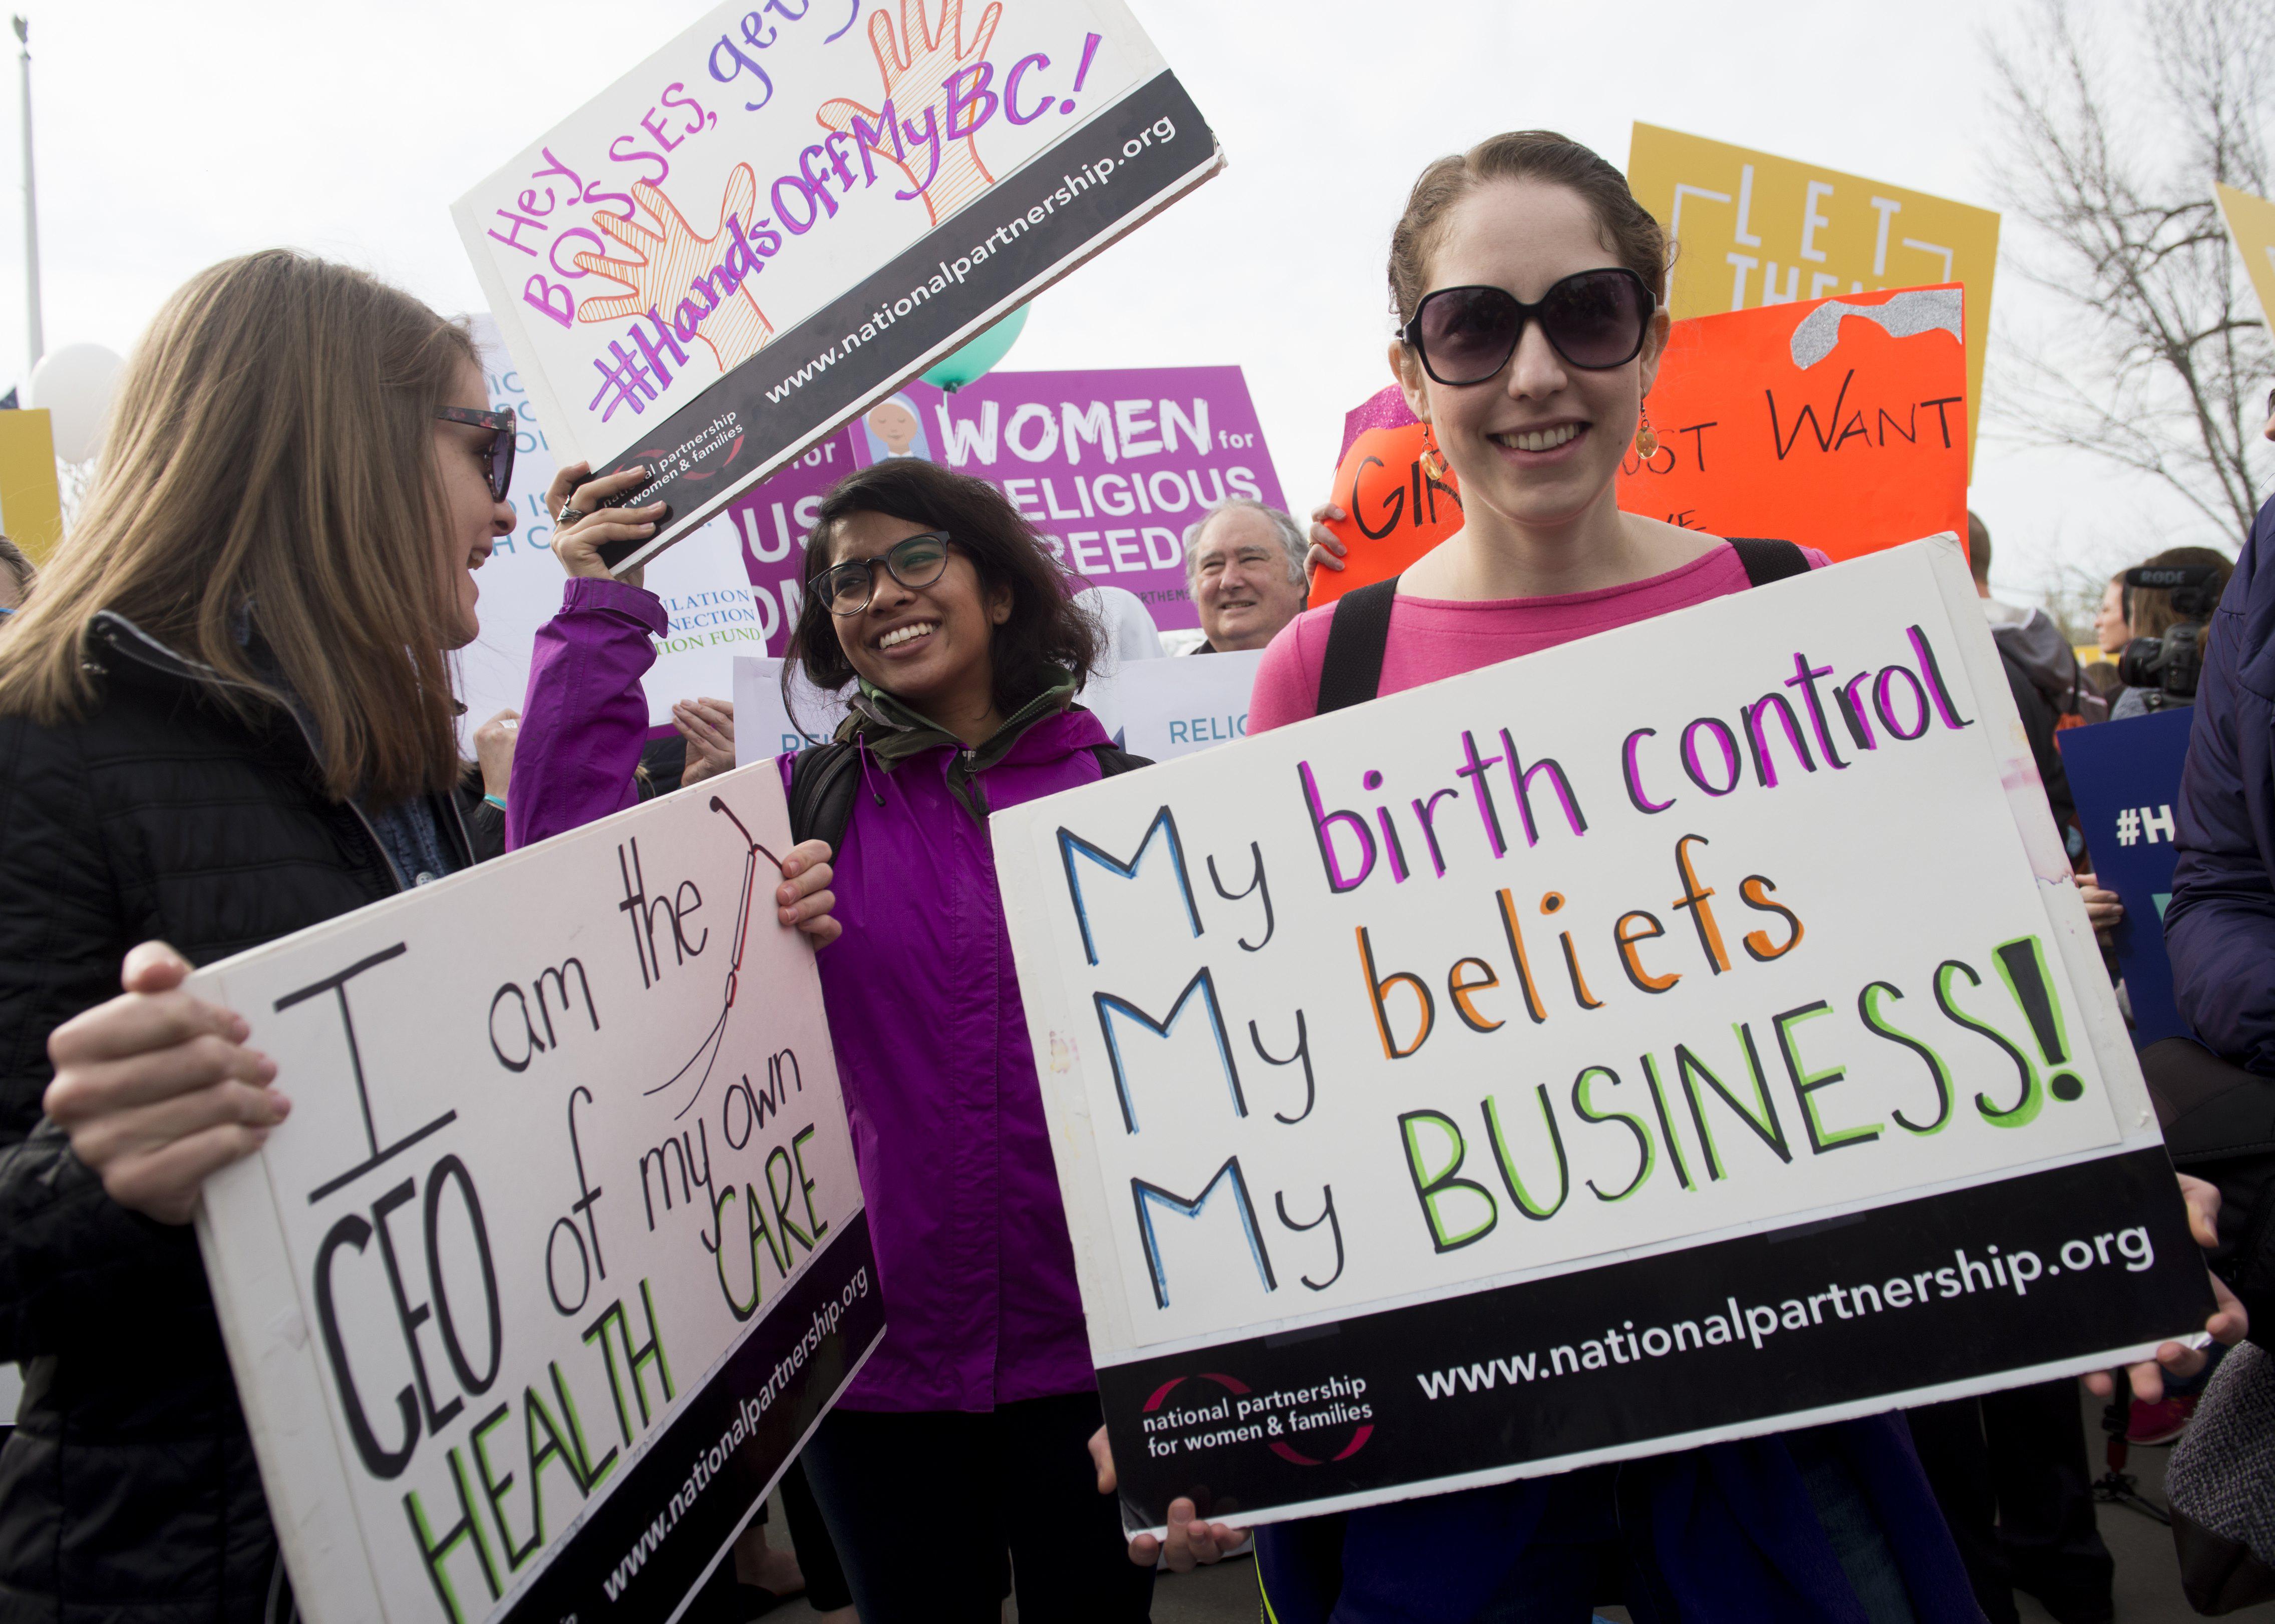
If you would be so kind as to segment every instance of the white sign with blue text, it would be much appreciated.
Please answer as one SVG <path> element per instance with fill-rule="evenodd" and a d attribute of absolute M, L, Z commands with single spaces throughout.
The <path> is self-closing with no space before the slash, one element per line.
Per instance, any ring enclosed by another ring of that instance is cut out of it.
<path fill-rule="evenodd" d="M 882 1308 L 811 946 L 776 925 L 770 896 L 790 834 L 779 777 L 764 767 L 665 797 L 199 971 L 189 990 L 242 1014 L 295 1107 L 258 1153 L 207 1182 L 198 1236 L 300 1614 L 314 1624 L 558 1624 L 566 1617 L 674 1619 L 881 1334 Z"/>
<path fill-rule="evenodd" d="M 1250 693 L 1263 651 L 1238 651 L 1129 662 L 1117 674 L 1115 688 L 1126 751 L 1162 762 L 1246 737 Z"/>
<path fill-rule="evenodd" d="M 2141 1079 L 1963 561 L 1951 541 L 1883 552 L 996 813 L 990 826 L 1129 1523 L 1156 1528 L 1176 1494 L 1260 1521 L 1532 1474 L 2110 1365 L 2201 1324 L 2211 1303 Z"/>

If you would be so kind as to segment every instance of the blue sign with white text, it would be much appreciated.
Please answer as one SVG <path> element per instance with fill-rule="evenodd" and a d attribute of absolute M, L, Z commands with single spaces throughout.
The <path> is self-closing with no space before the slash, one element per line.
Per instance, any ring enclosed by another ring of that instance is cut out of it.
<path fill-rule="evenodd" d="M 2114 948 L 2135 1023 L 2132 1036 L 2137 1047 L 2189 1032 L 2176 1007 L 2163 932 L 2163 917 L 2171 899 L 2175 865 L 2176 809 L 2195 709 L 2184 706 L 2128 720 L 2062 730 L 2057 736 L 2097 882 L 2120 895 L 2126 918 L 2114 934 Z"/>

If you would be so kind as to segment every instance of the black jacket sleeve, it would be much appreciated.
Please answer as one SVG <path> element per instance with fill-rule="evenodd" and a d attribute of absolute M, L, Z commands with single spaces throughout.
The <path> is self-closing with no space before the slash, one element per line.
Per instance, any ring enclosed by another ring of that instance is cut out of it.
<path fill-rule="evenodd" d="M 2002 666 L 2053 817 L 2067 840 L 2077 817 L 2075 804 L 2055 737 L 2058 718 L 2026 671 L 2001 641 L 1999 647 Z"/>
<path fill-rule="evenodd" d="M 192 1229 L 157 1223 L 116 1204 L 42 1113 L 42 1098 L 52 1076 L 46 1040 L 57 1024 L 115 994 L 130 928 L 102 843 L 102 813 L 65 730 L 46 729 L 12 716 L 0 721 L 0 1360 L 21 1361 L 91 1342 L 152 1334 L 163 1311 L 202 1307 L 209 1299 Z"/>

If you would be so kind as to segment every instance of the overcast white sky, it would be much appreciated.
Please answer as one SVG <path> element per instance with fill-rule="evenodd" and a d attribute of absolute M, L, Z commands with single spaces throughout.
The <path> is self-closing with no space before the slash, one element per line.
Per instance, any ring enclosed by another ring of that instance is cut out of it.
<path fill-rule="evenodd" d="M 1576 5 L 1437 0 L 1375 6 L 1323 0 L 1129 0 L 1224 144 L 1228 170 L 1040 298 L 1008 366 L 1022 369 L 1236 363 L 1244 369 L 1289 500 L 1305 505 L 1326 494 L 1345 410 L 1382 385 L 1388 321 L 1382 268 L 1388 229 L 1420 165 L 1503 128 L 1556 127 L 1622 165 L 1637 118 L 1986 206 L 1996 126 L 1979 30 L 2017 17 L 2016 0 L 1914 0 L 1901 8 L 1749 0 Z M 47 345 L 95 341 L 124 352 L 174 286 L 215 259 L 282 243 L 365 264 L 449 313 L 478 307 L 481 296 L 447 213 L 453 198 L 709 8 L 700 0 L 482 5 L 455 0 L 276 4 L 268 0 L 30 0 Z M 2028 597 L 2055 555 L 2118 563 L 2180 540 L 2226 542 L 2150 487 L 2078 457 L 2020 452 L 1997 440 L 1995 416 L 1979 447 L 1972 502 L 1993 529 L 2001 592 Z M 25 354 L 20 203 L 0 207 L 0 380 L 21 376 Z M 2001 267 L 1993 334 L 2033 314 L 2029 290 Z M 15 74 L 6 74 L 0 114 L 15 129 Z M 0 178 L 13 177 L 14 142 L 0 132 Z"/>

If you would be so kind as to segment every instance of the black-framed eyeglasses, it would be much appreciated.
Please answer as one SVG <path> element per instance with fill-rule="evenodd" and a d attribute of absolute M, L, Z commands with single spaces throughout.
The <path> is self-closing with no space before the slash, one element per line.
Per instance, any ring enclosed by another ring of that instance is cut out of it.
<path fill-rule="evenodd" d="M 1607 370 L 1625 365 L 1640 354 L 1657 300 L 1639 275 L 1621 267 L 1576 273 L 1557 281 L 1537 303 L 1523 303 L 1501 287 L 1468 284 L 1435 291 L 1423 299 L 1399 337 L 1416 350 L 1428 375 L 1442 385 L 1464 386 L 1485 382 L 1509 364 L 1527 324 L 1537 321 L 1555 351 L 1569 365 L 1585 370 Z"/>
<path fill-rule="evenodd" d="M 876 567 L 881 564 L 901 585 L 913 589 L 930 585 L 941 578 L 948 561 L 951 540 L 945 533 L 922 533 L 899 540 L 881 555 L 841 563 L 826 569 L 814 578 L 812 589 L 835 616 L 850 616 L 863 613 L 872 602 Z"/>
<path fill-rule="evenodd" d="M 504 502 L 510 490 L 517 446 L 518 419 L 512 409 L 486 411 L 457 407 L 443 407 L 435 412 L 437 419 L 492 430 L 492 440 L 479 452 L 483 459 L 490 492 L 495 501 Z"/>

